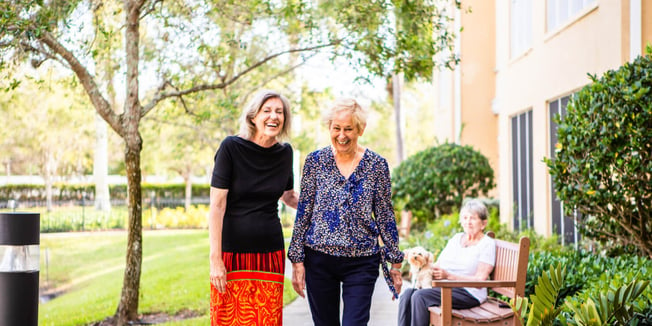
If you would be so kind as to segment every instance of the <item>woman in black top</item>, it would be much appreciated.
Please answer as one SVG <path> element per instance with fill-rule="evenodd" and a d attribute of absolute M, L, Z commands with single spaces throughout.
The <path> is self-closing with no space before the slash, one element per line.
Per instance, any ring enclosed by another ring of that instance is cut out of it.
<path fill-rule="evenodd" d="M 292 160 L 293 156 L 291 145 L 278 141 L 288 136 L 290 128 L 290 110 L 288 100 L 277 92 L 265 90 L 258 93 L 242 114 L 240 135 L 225 137 L 215 156 L 215 162 L 211 183 L 209 219 L 210 265 L 211 300 L 210 305 L 211 325 L 282 325 L 283 289 L 285 261 L 284 242 L 278 211 L 278 199 L 296 209 L 298 197 L 293 188 Z"/>

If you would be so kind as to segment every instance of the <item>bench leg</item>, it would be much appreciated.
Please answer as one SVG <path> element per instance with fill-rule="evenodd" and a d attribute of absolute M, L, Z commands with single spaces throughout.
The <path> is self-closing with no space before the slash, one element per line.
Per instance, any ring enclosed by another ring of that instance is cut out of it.
<path fill-rule="evenodd" d="M 441 324 L 443 326 L 452 326 L 452 288 L 441 288 L 441 319 L 442 317 Z"/>

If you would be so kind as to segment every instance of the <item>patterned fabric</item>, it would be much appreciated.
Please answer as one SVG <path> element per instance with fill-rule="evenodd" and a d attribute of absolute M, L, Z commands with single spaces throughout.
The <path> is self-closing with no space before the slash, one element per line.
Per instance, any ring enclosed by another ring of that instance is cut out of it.
<path fill-rule="evenodd" d="M 326 147 L 309 154 L 305 161 L 299 201 L 292 239 L 288 252 L 289 259 L 294 263 L 304 261 L 304 246 L 320 252 L 335 256 L 354 257 L 368 256 L 380 253 L 385 261 L 392 263 L 402 263 L 404 254 L 398 249 L 398 233 L 391 198 L 391 188 L 389 168 L 386 160 L 379 155 L 367 149 L 358 165 L 348 179 L 339 172 L 331 147 Z M 381 251 L 378 241 L 379 234 L 386 249 Z"/>
<path fill-rule="evenodd" d="M 237 253 L 223 252 L 223 258 L 227 272 L 227 288 L 225 293 L 219 293 L 215 287 L 211 285 L 210 313 L 212 326 L 223 325 L 254 325 L 267 326 L 282 325 L 283 291 L 285 256 L 284 249 L 270 253 Z"/>
<path fill-rule="evenodd" d="M 382 248 L 381 246 L 381 268 L 383 272 L 383 276 L 387 285 L 392 293 L 393 297 L 397 300 L 399 298 L 399 294 L 394 285 L 390 274 L 388 265 L 386 260 L 387 254 L 387 249 L 384 245 Z"/>

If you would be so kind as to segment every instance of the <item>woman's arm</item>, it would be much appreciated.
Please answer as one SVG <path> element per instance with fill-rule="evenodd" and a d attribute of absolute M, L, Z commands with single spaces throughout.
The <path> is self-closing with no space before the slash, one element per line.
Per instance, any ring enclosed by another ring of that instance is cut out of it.
<path fill-rule="evenodd" d="M 475 281 L 482 281 L 487 280 L 492 271 L 494 266 L 483 262 L 479 262 L 477 268 L 476 273 L 472 276 L 458 275 L 450 273 L 444 269 L 440 268 L 437 264 L 434 268 L 432 274 L 434 279 L 462 280 Z"/>
<path fill-rule="evenodd" d="M 297 209 L 298 201 L 298 194 L 292 189 L 290 190 L 285 191 L 281 197 L 281 201 L 286 204 L 286 205 L 295 209 Z"/>
<path fill-rule="evenodd" d="M 226 208 L 226 200 L 229 189 L 219 189 L 211 186 L 210 191 L 209 222 L 208 220 L 209 232 L 209 242 L 210 248 L 209 255 L 210 281 L 212 285 L 216 287 L 219 292 L 225 292 L 226 284 L 226 271 L 222 257 L 222 236 L 223 220 Z"/>
<path fill-rule="evenodd" d="M 391 199 L 391 184 L 388 163 L 384 159 L 375 170 L 377 174 L 375 179 L 377 187 L 373 195 L 373 205 L 374 209 L 373 213 L 376 220 L 379 233 L 383 243 L 388 248 L 387 256 L 387 260 L 397 266 L 401 264 L 403 260 L 403 254 L 398 247 L 399 236 L 393 207 Z"/>
<path fill-rule="evenodd" d="M 303 262 L 304 258 L 304 249 L 305 235 L 310 225 L 313 207 L 316 195 L 315 174 L 315 170 L 319 168 L 317 165 L 318 163 L 317 155 L 313 153 L 306 158 L 300 188 L 301 188 L 297 205 L 297 210 L 290 244 L 288 250 L 288 258 L 293 263 Z"/>

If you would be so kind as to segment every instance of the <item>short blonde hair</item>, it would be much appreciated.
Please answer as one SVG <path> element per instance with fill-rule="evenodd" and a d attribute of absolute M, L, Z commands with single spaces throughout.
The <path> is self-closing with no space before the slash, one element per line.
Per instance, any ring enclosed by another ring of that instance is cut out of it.
<path fill-rule="evenodd" d="M 289 100 L 278 92 L 271 90 L 262 90 L 257 92 L 253 99 L 247 105 L 240 118 L 240 135 L 245 138 L 250 139 L 253 137 L 256 131 L 256 126 L 252 121 L 258 113 L 267 100 L 275 98 L 280 99 L 283 105 L 284 122 L 282 129 L 277 138 L 277 140 L 289 138 L 291 127 L 291 113 Z"/>
<path fill-rule="evenodd" d="M 367 113 L 362 107 L 355 99 L 349 98 L 342 98 L 336 100 L 324 113 L 323 120 L 327 127 L 330 128 L 333 118 L 335 114 L 343 111 L 347 111 L 351 113 L 352 119 L 358 131 L 362 131 L 366 125 Z"/>

